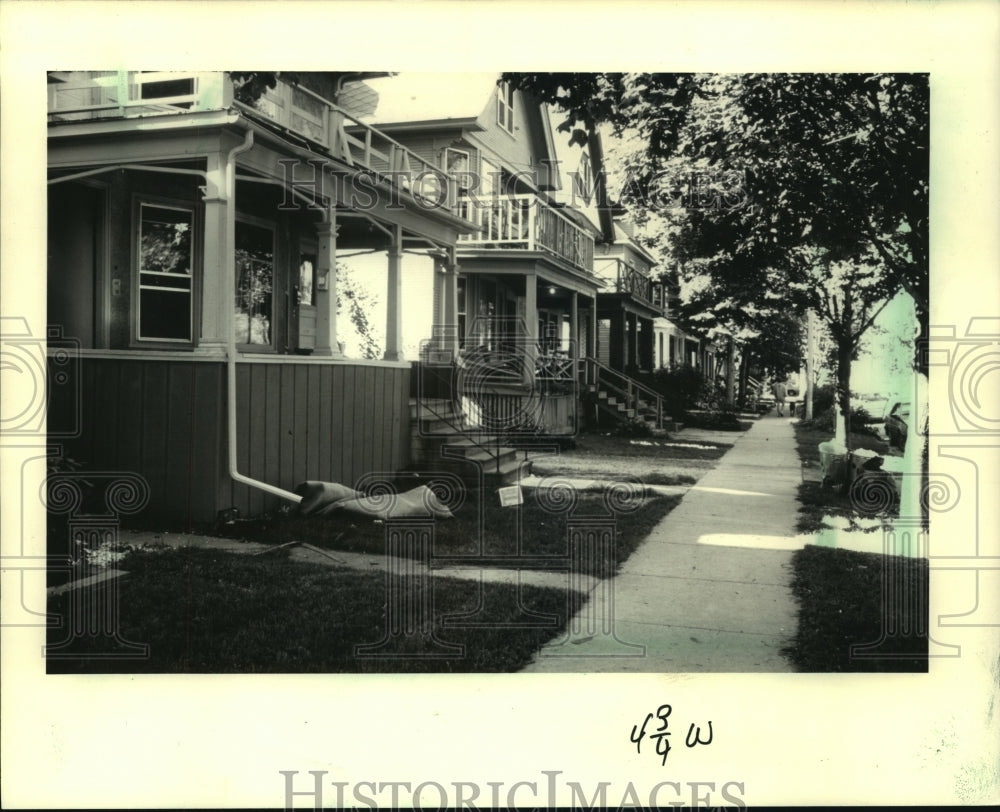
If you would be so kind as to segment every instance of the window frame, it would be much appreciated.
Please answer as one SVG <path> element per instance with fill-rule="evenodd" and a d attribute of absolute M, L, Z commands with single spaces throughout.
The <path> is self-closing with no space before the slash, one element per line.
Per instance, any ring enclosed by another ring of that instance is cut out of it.
<path fill-rule="evenodd" d="M 497 92 L 497 123 L 504 131 L 513 136 L 514 132 L 514 113 L 515 105 L 514 103 L 515 93 L 514 89 L 509 82 L 502 82 L 498 85 Z"/>
<path fill-rule="evenodd" d="M 236 223 L 247 225 L 271 231 L 272 260 L 270 322 L 270 342 L 266 344 L 236 342 L 237 349 L 242 353 L 265 353 L 276 354 L 278 350 L 278 324 L 276 298 L 279 286 L 278 240 L 279 228 L 278 223 L 263 218 L 236 212 Z M 233 252 L 234 274 L 234 283 L 238 288 L 239 280 L 238 270 L 235 266 L 237 245 L 234 233 Z M 235 308 L 237 291 L 235 287 L 230 293 L 233 297 L 231 301 L 234 308 L 233 313 L 235 318 L 236 312 Z M 248 325 L 248 336 L 253 334 Z M 235 321 L 230 327 L 235 331 Z"/>
<path fill-rule="evenodd" d="M 201 254 L 201 208 L 194 201 L 137 193 L 133 198 L 133 225 L 131 231 L 133 243 L 131 254 L 130 285 L 131 289 L 130 304 L 131 343 L 133 347 L 145 349 L 155 348 L 164 349 L 193 349 L 197 346 L 200 332 Z M 188 212 L 191 216 L 191 262 L 190 285 L 187 291 L 189 298 L 190 330 L 188 339 L 142 336 L 141 315 L 142 273 L 152 273 L 141 268 L 143 210 L 146 206 L 176 211 Z"/>
<path fill-rule="evenodd" d="M 574 192 L 589 206 L 592 202 L 594 187 L 594 176 L 593 169 L 588 150 L 582 150 L 576 173 L 575 172 L 573 177 L 574 187 Z"/>

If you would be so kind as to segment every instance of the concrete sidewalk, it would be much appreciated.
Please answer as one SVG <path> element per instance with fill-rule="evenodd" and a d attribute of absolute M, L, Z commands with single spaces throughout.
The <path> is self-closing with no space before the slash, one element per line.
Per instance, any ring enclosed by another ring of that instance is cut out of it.
<path fill-rule="evenodd" d="M 526 672 L 787 672 L 793 670 L 779 649 L 796 632 L 797 610 L 790 588 L 790 555 L 806 541 L 795 532 L 798 509 L 797 489 L 802 477 L 791 420 L 770 414 L 758 420 L 696 485 L 629 558 L 615 577 L 598 584 L 580 613 L 571 621 L 567 636 L 542 648 Z"/>

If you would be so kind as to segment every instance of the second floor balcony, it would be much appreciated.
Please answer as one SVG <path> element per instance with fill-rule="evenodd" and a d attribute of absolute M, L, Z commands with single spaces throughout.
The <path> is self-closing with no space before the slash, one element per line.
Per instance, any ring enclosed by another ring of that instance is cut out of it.
<path fill-rule="evenodd" d="M 594 248 L 594 236 L 556 208 L 545 203 L 535 194 L 511 194 L 485 198 L 461 197 L 458 201 L 458 214 L 480 227 L 479 233 L 464 236 L 459 239 L 458 248 L 539 251 L 547 253 L 568 263 L 578 270 L 589 274 L 593 274 Z"/>
<path fill-rule="evenodd" d="M 299 85 L 278 80 L 275 87 L 267 90 L 251 105 L 234 100 L 234 85 L 227 72 L 117 71 L 51 72 L 48 78 L 48 118 L 50 123 L 103 119 L 175 116 L 210 111 L 237 110 L 252 118 L 263 120 L 308 141 L 316 153 L 326 155 L 351 168 L 383 176 L 422 201 L 427 208 L 436 207 L 456 214 L 457 185 L 453 176 L 316 93 Z"/>
<path fill-rule="evenodd" d="M 653 281 L 650 277 L 640 272 L 637 268 L 620 258 L 602 258 L 595 265 L 595 273 L 605 284 L 604 291 L 629 295 L 633 300 L 662 311 L 666 305 L 663 299 L 663 286 Z"/>

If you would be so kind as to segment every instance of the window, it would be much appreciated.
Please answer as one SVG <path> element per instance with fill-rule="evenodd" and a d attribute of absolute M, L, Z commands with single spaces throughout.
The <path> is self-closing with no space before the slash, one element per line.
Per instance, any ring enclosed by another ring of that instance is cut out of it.
<path fill-rule="evenodd" d="M 470 169 L 470 153 L 465 150 L 449 147 L 444 151 L 444 167 L 445 171 L 456 176 L 459 188 L 467 189 L 469 184 L 468 177 Z"/>
<path fill-rule="evenodd" d="M 194 77 L 181 74 L 179 78 L 172 78 L 171 72 L 143 71 L 138 71 L 135 76 L 138 96 L 141 100 L 160 101 L 172 107 L 183 109 L 190 109 L 193 105 L 197 92 L 196 81 Z"/>
<path fill-rule="evenodd" d="M 273 340 L 274 231 L 270 228 L 239 221 L 236 224 L 235 246 L 236 282 L 235 300 L 236 310 L 234 329 L 237 343 L 249 345 L 272 346 Z"/>
<path fill-rule="evenodd" d="M 590 205 L 594 190 L 594 179 L 591 161 L 588 152 L 582 152 L 577 172 L 573 174 L 574 186 L 574 194 L 579 196 L 586 204 Z"/>
<path fill-rule="evenodd" d="M 514 129 L 513 115 L 514 103 L 514 91 L 512 86 L 506 82 L 502 82 L 498 88 L 497 95 L 497 120 L 499 125 L 509 133 L 513 133 Z"/>
<path fill-rule="evenodd" d="M 194 212 L 190 209 L 142 203 L 139 208 L 137 338 L 143 341 L 192 342 L 193 300 L 192 270 L 193 266 L 193 234 Z"/>
<path fill-rule="evenodd" d="M 457 279 L 457 323 L 459 346 L 460 349 L 464 349 L 466 341 L 466 326 L 467 322 L 466 311 L 466 278 L 460 275 Z"/>
<path fill-rule="evenodd" d="M 300 254 L 299 278 L 297 293 L 297 302 L 299 306 L 312 306 L 316 263 L 316 253 L 311 247 Z"/>

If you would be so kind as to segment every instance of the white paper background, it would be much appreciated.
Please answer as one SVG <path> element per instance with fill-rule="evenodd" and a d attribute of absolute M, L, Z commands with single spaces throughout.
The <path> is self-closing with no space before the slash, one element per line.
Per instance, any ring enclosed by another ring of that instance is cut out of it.
<path fill-rule="evenodd" d="M 642 804 L 659 781 L 691 782 L 716 782 L 710 803 L 721 806 L 721 784 L 741 781 L 745 804 L 980 803 L 998 799 L 997 627 L 938 629 L 939 641 L 963 646 L 961 658 L 933 662 L 930 675 L 645 676 L 336 676 L 44 677 L 41 629 L 3 629 L 3 793 L 6 806 L 279 806 L 285 801 L 281 770 L 300 770 L 298 789 L 309 789 L 308 770 L 328 770 L 328 781 L 478 781 L 481 807 L 489 804 L 487 781 L 504 782 L 501 799 L 516 781 L 537 782 L 538 796 L 523 787 L 515 797 L 527 805 L 546 804 L 543 770 L 560 770 L 559 782 L 580 781 L 589 798 L 602 780 L 609 781 L 608 804 L 617 805 L 631 780 Z M 45 70 L 103 68 L 485 70 L 930 71 L 932 90 L 932 324 L 955 324 L 961 336 L 969 317 L 1000 314 L 998 230 L 1000 16 L 994 3 L 682 3 L 364 3 L 133 3 L 5 3 L 2 14 L 2 315 L 24 316 L 38 336 L 45 325 Z M 672 703 L 678 721 L 713 719 L 716 739 L 712 747 L 674 750 L 666 768 L 628 743 L 630 727 L 663 702 Z M 996 449 L 989 469 L 978 471 L 986 502 L 978 509 L 971 475 L 959 507 L 935 523 L 935 540 L 968 539 L 972 522 L 995 531 Z M 2 530 L 5 556 L 21 539 L 17 449 L 4 451 Z M 932 615 L 965 611 L 973 605 L 971 573 L 933 574 Z M 25 537 L 29 549 L 44 552 L 39 516 L 32 516 Z M 948 396 L 946 379 L 932 378 L 932 403 L 943 406 Z M 2 597 L 5 614 L 20 597 L 8 572 Z M 996 531 L 982 537 L 997 556 Z M 39 582 L 32 605 L 44 605 Z M 994 609 L 996 596 L 979 596 Z M 663 789 L 661 804 L 676 799 Z"/>

